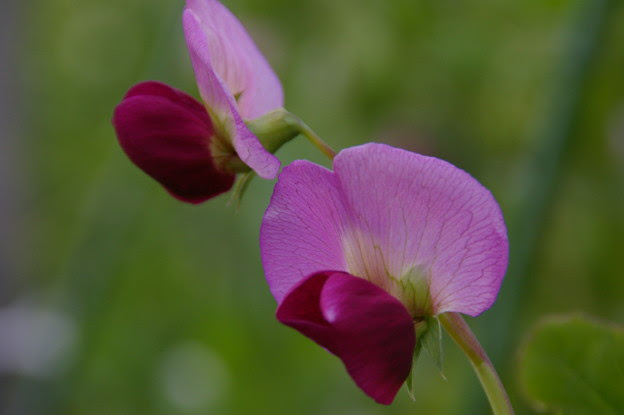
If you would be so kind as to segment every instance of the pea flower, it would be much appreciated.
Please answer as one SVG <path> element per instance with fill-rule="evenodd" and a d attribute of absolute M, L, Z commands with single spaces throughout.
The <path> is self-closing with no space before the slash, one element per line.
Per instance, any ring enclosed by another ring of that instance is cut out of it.
<path fill-rule="evenodd" d="M 217 0 L 187 0 L 183 15 L 183 25 L 187 44 L 203 104 L 181 91 L 162 83 L 151 81 L 139 83 L 130 89 L 114 112 L 113 122 L 120 144 L 131 160 L 140 168 L 160 183 L 176 198 L 191 203 L 199 203 L 226 191 L 232 187 L 236 173 L 252 169 L 261 177 L 269 179 L 276 177 L 280 165 L 279 160 L 264 148 L 258 139 L 246 126 L 245 121 L 255 119 L 283 106 L 283 94 L 280 82 L 239 21 Z"/>
<path fill-rule="evenodd" d="M 506 230 L 500 209 L 490 192 L 467 173 L 444 161 L 380 144 L 370 143 L 341 151 L 333 161 L 333 171 L 307 161 L 296 161 L 282 171 L 262 223 L 260 237 L 262 262 L 270 289 L 278 303 L 277 319 L 307 336 L 340 358 L 354 381 L 365 393 L 380 403 L 390 404 L 411 371 L 412 357 L 416 343 L 415 324 L 446 312 L 457 312 L 475 316 L 489 308 L 495 300 L 507 266 L 508 248 Z"/>

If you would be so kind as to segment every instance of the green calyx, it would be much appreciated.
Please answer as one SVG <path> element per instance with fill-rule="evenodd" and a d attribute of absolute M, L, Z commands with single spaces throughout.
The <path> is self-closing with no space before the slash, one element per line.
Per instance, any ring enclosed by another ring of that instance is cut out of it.
<path fill-rule="evenodd" d="M 275 153 L 280 147 L 300 134 L 301 129 L 300 124 L 300 120 L 292 114 L 287 111 L 283 108 L 278 108 L 258 118 L 246 122 L 247 127 L 259 140 L 265 149 L 271 153 Z"/>
<path fill-rule="evenodd" d="M 413 317 L 416 342 L 413 357 L 412 369 L 406 381 L 406 386 L 410 397 L 414 400 L 414 390 L 413 379 L 416 363 L 423 349 L 427 351 L 443 378 L 445 378 L 443 371 L 443 361 L 442 334 L 440 322 L 434 314 L 430 290 L 429 270 L 422 266 L 414 266 L 404 273 L 398 281 L 400 288 L 401 299 Z"/>
<path fill-rule="evenodd" d="M 255 135 L 266 150 L 273 154 L 286 143 L 299 135 L 306 137 L 312 144 L 331 160 L 337 153 L 315 133 L 299 118 L 283 108 L 278 108 L 255 119 L 245 121 L 247 127 Z M 255 173 L 239 158 L 230 140 L 222 137 L 229 137 L 225 123 L 216 123 L 215 130 L 215 135 L 211 141 L 211 153 L 217 167 L 223 171 L 241 175 L 235 187 L 230 203 L 238 206 L 251 180 L 255 177 Z"/>
<path fill-rule="evenodd" d="M 247 121 L 246 124 L 249 129 L 259 140 L 265 149 L 271 153 L 275 153 L 282 145 L 299 135 L 301 129 L 299 120 L 283 108 L 279 108 L 251 121 Z M 217 146 L 213 146 L 213 156 L 216 150 L 219 154 L 227 155 L 228 159 L 222 158 L 225 162 L 223 165 L 226 169 L 235 173 L 242 173 L 233 190 L 229 203 L 238 208 L 250 182 L 256 175 L 237 155 L 231 144 L 228 143 L 225 147 L 221 144 Z"/>
<path fill-rule="evenodd" d="M 433 316 L 433 306 L 430 293 L 430 281 L 428 269 L 422 266 L 415 266 L 410 269 L 397 280 L 400 287 L 402 300 L 413 317 L 417 320 L 429 318 Z"/>
<path fill-rule="evenodd" d="M 305 137 L 326 156 L 332 160 L 336 152 L 331 148 L 298 117 L 283 108 L 278 108 L 255 119 L 245 121 L 247 128 L 255 135 L 266 150 L 273 154 L 286 143 L 301 134 Z M 226 123 L 215 123 L 215 135 L 211 141 L 211 152 L 218 168 L 224 171 L 234 173 L 246 173 L 251 170 L 238 156 L 230 140 L 222 137 L 229 137 L 228 133 L 229 129 L 225 127 Z"/>
<path fill-rule="evenodd" d="M 216 133 L 210 141 L 210 151 L 216 167 L 221 171 L 234 174 L 239 173 L 246 173 L 251 171 L 250 167 L 239 158 L 233 146 L 229 141 L 221 139 Z"/>
<path fill-rule="evenodd" d="M 246 124 L 249 129 L 259 140 L 265 149 L 271 153 L 275 153 L 282 145 L 299 135 L 301 128 L 299 119 L 282 108 L 279 108 L 253 120 L 246 121 Z M 251 169 L 238 156 L 230 140 L 222 137 L 229 137 L 228 129 L 223 127 L 222 123 L 215 123 L 215 134 L 211 141 L 210 149 L 216 166 L 223 171 L 234 173 L 248 173 Z"/>
<path fill-rule="evenodd" d="M 406 381 L 406 385 L 408 393 L 413 400 L 415 399 L 414 392 L 413 377 L 415 373 L 415 369 L 416 363 L 421 354 L 422 349 L 426 350 L 429 355 L 440 372 L 440 375 L 445 379 L 443 371 L 443 359 L 442 336 L 441 325 L 436 317 L 427 317 L 429 318 L 417 319 L 414 320 L 414 327 L 416 338 L 416 343 L 413 356 L 412 369 Z"/>

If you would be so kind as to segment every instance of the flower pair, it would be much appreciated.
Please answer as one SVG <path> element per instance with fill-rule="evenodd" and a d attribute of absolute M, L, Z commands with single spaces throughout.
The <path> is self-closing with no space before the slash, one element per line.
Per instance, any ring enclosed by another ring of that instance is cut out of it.
<path fill-rule="evenodd" d="M 390 404 L 410 373 L 419 325 L 445 312 L 456 312 L 476 316 L 493 305 L 507 265 L 508 245 L 502 214 L 491 193 L 465 172 L 444 161 L 380 144 L 368 144 L 341 151 L 333 160 L 333 171 L 306 161 L 296 161 L 282 170 L 262 223 L 260 241 L 262 260 L 268 284 L 278 303 L 277 318 L 338 356 L 357 385 L 379 403 Z M 236 173 L 252 170 L 265 179 L 276 177 L 280 163 L 262 144 L 245 123 L 283 107 L 281 84 L 236 18 L 216 0 L 187 0 L 183 18 L 184 30 L 203 105 L 185 93 L 159 82 L 144 82 L 132 87 L 116 110 L 113 121 L 122 147 L 135 164 L 162 184 L 172 195 L 186 202 L 198 203 L 231 189 Z M 275 151 L 275 139 L 269 136 L 267 148 Z"/>
<path fill-rule="evenodd" d="M 162 83 L 152 81 L 140 83 L 131 88 L 115 110 L 113 122 L 121 146 L 135 164 L 160 183 L 176 198 L 191 203 L 198 203 L 229 190 L 233 184 L 236 173 L 254 170 L 261 178 L 272 179 L 278 174 L 280 161 L 264 148 L 256 136 L 250 131 L 245 122 L 259 117 L 283 106 L 283 95 L 280 82 L 241 24 L 225 7 L 215 0 L 187 0 L 183 15 L 185 37 L 203 104 L 183 92 Z"/>

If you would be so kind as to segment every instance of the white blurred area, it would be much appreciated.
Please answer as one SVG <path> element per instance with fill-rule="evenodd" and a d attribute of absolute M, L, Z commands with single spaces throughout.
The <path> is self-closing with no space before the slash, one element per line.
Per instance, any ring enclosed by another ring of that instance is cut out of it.
<path fill-rule="evenodd" d="M 196 342 L 184 342 L 175 346 L 167 352 L 161 364 L 159 380 L 162 393 L 169 403 L 179 410 L 201 413 L 214 408 L 218 403 L 223 401 L 229 387 L 229 372 L 222 358 L 216 353 L 200 343 Z"/>
<path fill-rule="evenodd" d="M 21 301 L 0 309 L 0 374 L 14 375 L 41 378 L 51 377 L 62 371 L 66 366 L 70 357 L 75 349 L 77 336 L 76 325 L 68 316 L 57 310 Z"/>

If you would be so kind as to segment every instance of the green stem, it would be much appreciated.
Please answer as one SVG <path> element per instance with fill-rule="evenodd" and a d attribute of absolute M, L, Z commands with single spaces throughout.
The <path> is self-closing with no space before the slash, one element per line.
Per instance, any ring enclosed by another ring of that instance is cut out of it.
<path fill-rule="evenodd" d="M 336 154 L 336 152 L 323 140 L 300 118 L 294 114 L 291 113 L 284 110 L 282 116 L 285 120 L 286 124 L 294 127 L 298 133 L 305 137 L 318 149 L 332 161 Z"/>
<path fill-rule="evenodd" d="M 486 394 L 494 415 L 513 415 L 514 412 L 504 387 L 492 363 L 488 357 L 477 339 L 467 324 L 458 313 L 445 313 L 438 316 L 440 322 L 452 338 L 457 343 L 468 358 L 475 371 Z"/>
<path fill-rule="evenodd" d="M 306 138 L 325 155 L 332 161 L 337 153 L 309 127 L 302 119 L 283 108 L 278 108 L 256 119 L 245 121 L 248 127 L 258 138 L 267 151 L 274 153 L 283 145 L 297 136 L 302 135 Z"/>
<path fill-rule="evenodd" d="M 300 133 L 304 136 L 325 155 L 328 157 L 330 161 L 333 160 L 337 153 L 323 140 L 306 124 L 301 120 L 299 118 Z"/>

